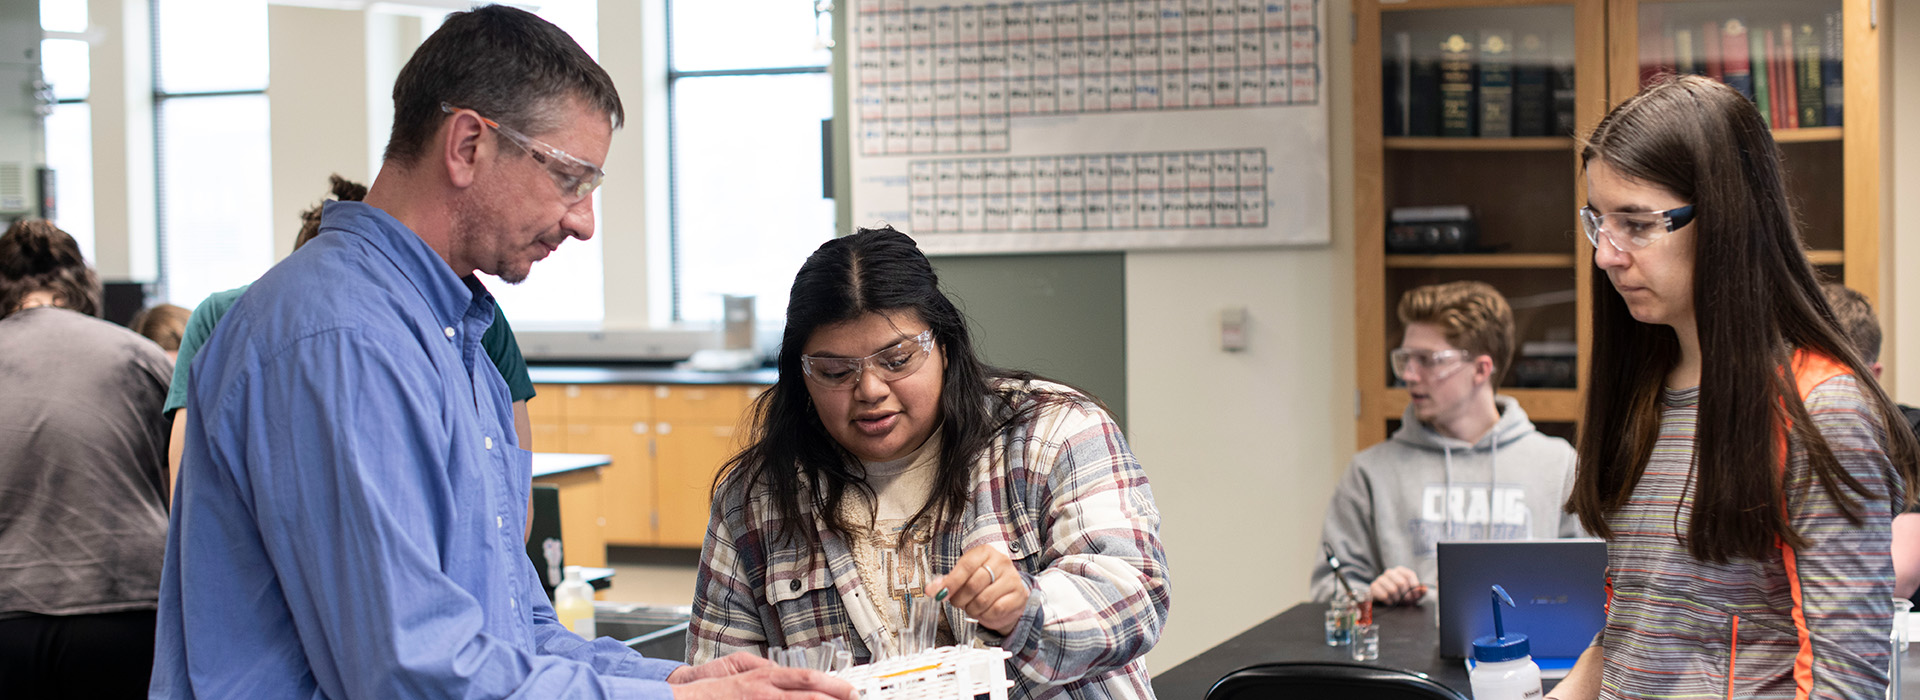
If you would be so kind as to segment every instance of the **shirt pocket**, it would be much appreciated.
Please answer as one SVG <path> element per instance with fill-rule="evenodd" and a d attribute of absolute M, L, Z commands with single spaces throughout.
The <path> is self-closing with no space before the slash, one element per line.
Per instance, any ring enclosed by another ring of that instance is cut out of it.
<path fill-rule="evenodd" d="M 768 562 L 763 593 L 779 629 L 766 630 L 767 643 L 771 646 L 788 646 L 811 643 L 847 633 L 851 628 L 823 557 L 814 546 L 803 551 L 788 550 L 775 552 Z"/>
<path fill-rule="evenodd" d="M 961 554 L 983 544 L 993 546 L 1005 554 L 1021 571 L 1035 576 L 1045 567 L 1047 560 L 1043 557 L 1041 540 L 1024 511 L 1017 509 L 1009 513 L 994 513 L 978 520 L 962 545 Z"/>

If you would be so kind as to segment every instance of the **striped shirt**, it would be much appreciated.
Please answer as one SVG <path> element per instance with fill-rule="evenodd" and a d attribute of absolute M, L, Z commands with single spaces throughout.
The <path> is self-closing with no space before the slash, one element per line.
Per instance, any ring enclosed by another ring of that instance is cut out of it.
<path fill-rule="evenodd" d="M 1883 698 L 1887 686 L 1892 606 L 1891 520 L 1902 482 L 1883 451 L 1886 438 L 1869 397 L 1848 374 L 1822 381 L 1805 394 L 1806 409 L 1843 468 L 1868 489 L 1860 525 L 1849 524 L 1834 496 L 1818 484 L 1801 443 L 1792 441 L 1785 488 L 1792 527 L 1809 543 L 1789 559 L 1779 551 L 1760 559 L 1736 558 L 1717 564 L 1693 558 L 1684 540 L 1691 526 L 1691 496 L 1696 490 L 1693 460 L 1699 388 L 1664 392 L 1659 437 L 1651 457 L 1628 502 L 1610 517 L 1609 578 L 1612 594 L 1606 626 L 1597 641 L 1605 650 L 1600 698 L 1796 698 L 1796 661 L 1809 665 L 1802 674 L 1810 698 Z M 1778 465 L 1755 465 L 1754 478 L 1767 478 Z"/>
<path fill-rule="evenodd" d="M 1029 389 L 1068 394 L 1070 400 L 1043 405 L 1030 419 L 1005 430 L 975 464 L 973 497 L 961 519 L 966 528 L 934 535 L 934 571 L 947 572 L 963 552 L 980 545 L 998 546 L 1011 557 L 1031 594 L 1023 616 L 1004 638 L 982 627 L 981 639 L 1012 653 L 1008 668 L 1016 698 L 1153 698 L 1143 657 L 1159 639 L 1170 605 L 1166 560 L 1158 535 L 1160 519 L 1147 479 L 1110 416 L 1064 386 L 1036 382 Z M 806 547 L 778 546 L 772 541 L 780 513 L 763 490 L 744 493 L 739 480 L 728 480 L 716 497 L 699 568 L 687 656 L 695 664 L 741 650 L 763 651 L 767 646 L 808 647 L 843 637 L 861 663 L 870 658 L 864 639 L 885 633 L 875 607 L 860 600 L 865 594 L 847 541 L 827 528 L 804 494 L 799 507 L 813 525 Z M 944 606 L 949 625 L 961 621 L 959 609 Z"/>

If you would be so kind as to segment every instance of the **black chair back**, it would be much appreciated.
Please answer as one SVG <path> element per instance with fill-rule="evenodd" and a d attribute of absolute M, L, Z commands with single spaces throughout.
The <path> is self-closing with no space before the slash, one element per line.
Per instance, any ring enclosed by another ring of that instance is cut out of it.
<path fill-rule="evenodd" d="M 1279 662 L 1252 666 L 1229 673 L 1217 682 L 1206 695 L 1206 700 L 1314 700 L 1322 697 L 1331 700 L 1468 700 L 1464 695 L 1420 673 L 1352 663 L 1328 662 Z"/>

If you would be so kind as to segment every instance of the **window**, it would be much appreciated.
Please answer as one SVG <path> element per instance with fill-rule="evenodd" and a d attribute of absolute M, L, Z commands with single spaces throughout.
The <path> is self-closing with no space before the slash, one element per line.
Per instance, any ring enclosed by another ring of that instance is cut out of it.
<path fill-rule="evenodd" d="M 271 221 L 271 183 L 267 86 L 268 68 L 266 3 L 250 0 L 154 0 L 156 154 L 160 279 L 165 300 L 192 309 L 209 294 L 252 282 L 272 266 L 275 236 L 295 236 L 297 225 Z"/>
<path fill-rule="evenodd" d="M 834 202 L 822 197 L 821 121 L 832 114 L 831 54 L 815 40 L 821 31 L 811 3 L 804 0 L 738 0 L 734 2 L 668 2 L 672 223 L 672 316 L 675 321 L 718 322 L 724 295 L 756 295 L 759 319 L 782 319 L 793 276 L 808 254 L 834 234 Z"/>
<path fill-rule="evenodd" d="M 481 275 L 483 281 L 517 331 L 575 327 L 600 324 L 605 316 L 602 232 L 599 227 L 601 193 L 597 191 L 592 195 L 595 199 L 596 235 L 587 241 L 569 240 L 543 261 L 536 263 L 531 274 L 519 285 L 511 285 L 493 276 Z M 598 57 L 598 8 L 596 0 L 550 0 L 541 4 L 536 14 L 566 31 L 591 56 Z M 613 178 L 625 179 L 622 173 L 633 172 L 631 183 L 638 185 L 638 163 L 629 167 L 616 165 Z M 637 111 L 629 97 L 629 110 Z"/>
<path fill-rule="evenodd" d="M 89 45 L 80 35 L 88 25 L 87 2 L 41 3 L 41 22 L 47 36 L 41 43 L 42 71 L 44 79 L 52 85 L 56 105 L 44 121 L 47 166 L 55 172 L 55 201 L 54 223 L 75 238 L 87 260 L 95 260 L 93 210 L 91 112 L 86 100 L 90 93 Z"/>

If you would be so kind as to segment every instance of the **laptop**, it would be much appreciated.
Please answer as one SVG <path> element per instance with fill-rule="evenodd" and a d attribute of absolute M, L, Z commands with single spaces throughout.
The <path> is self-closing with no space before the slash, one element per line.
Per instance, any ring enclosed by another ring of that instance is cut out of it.
<path fill-rule="evenodd" d="M 1491 585 L 1500 584 L 1518 606 L 1503 610 L 1505 629 L 1527 635 L 1533 657 L 1545 668 L 1560 659 L 1569 664 L 1587 649 L 1605 621 L 1607 551 L 1605 541 L 1597 539 L 1541 539 L 1527 540 L 1438 542 L 1440 655 L 1446 658 L 1471 658 L 1473 639 L 1493 634 Z"/>

